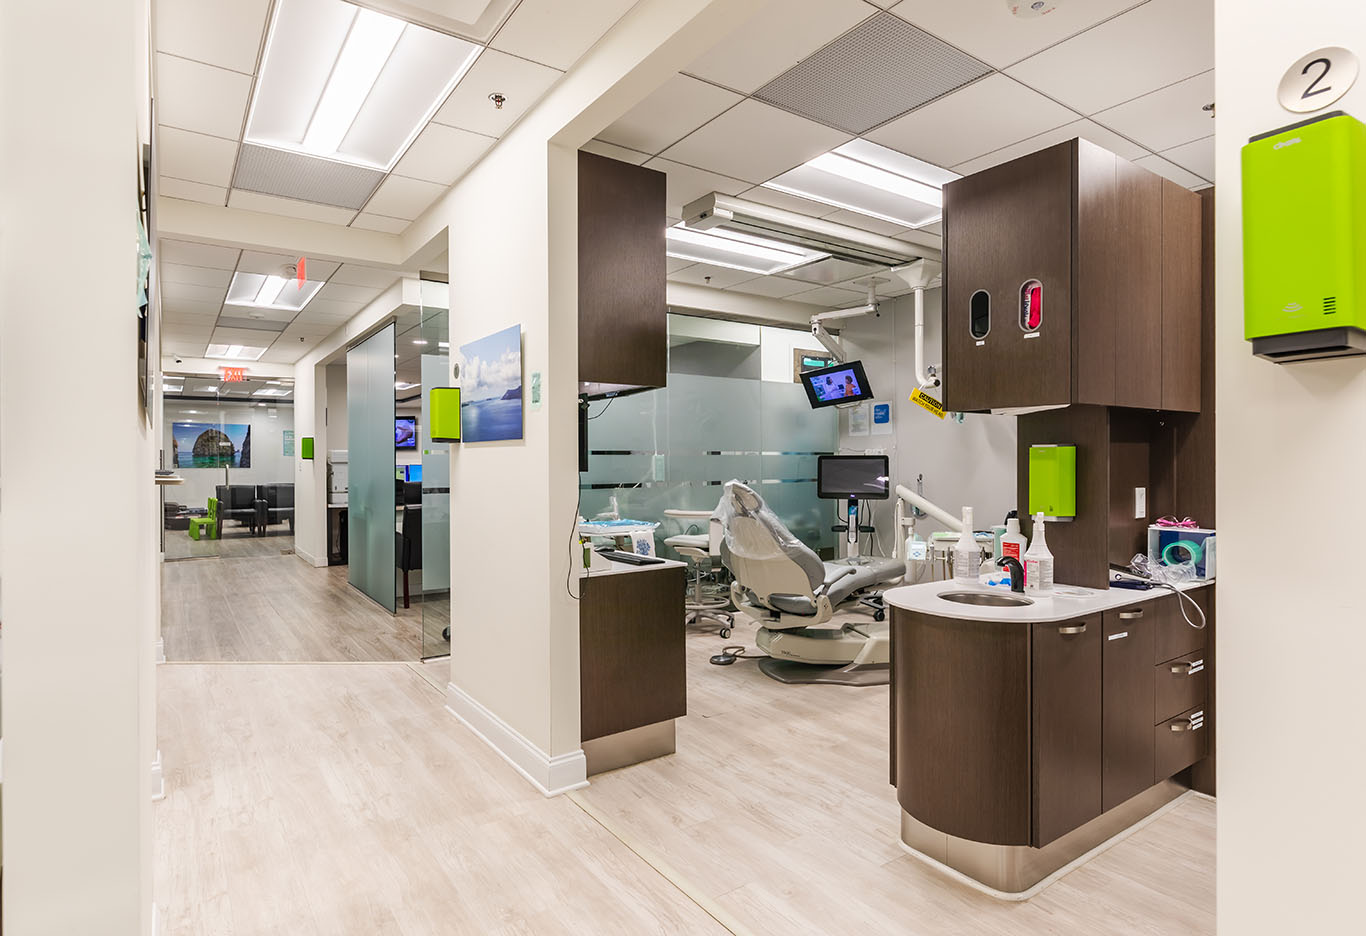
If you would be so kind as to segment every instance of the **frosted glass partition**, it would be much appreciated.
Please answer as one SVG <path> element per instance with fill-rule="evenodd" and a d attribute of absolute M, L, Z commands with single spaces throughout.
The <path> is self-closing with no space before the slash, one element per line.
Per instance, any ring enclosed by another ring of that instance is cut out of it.
<path fill-rule="evenodd" d="M 581 475 L 580 512 L 590 518 L 608 510 L 613 496 L 623 517 L 661 522 L 657 542 L 662 554 L 672 554 L 662 540 L 691 526 L 663 515 L 667 508 L 712 510 L 719 501 L 723 483 L 736 477 L 757 487 L 774 510 L 804 542 L 816 549 L 834 547 L 832 504 L 815 498 L 816 457 L 838 451 L 838 418 L 835 410 L 812 410 L 799 383 L 670 372 L 666 388 L 589 404 L 589 470 Z"/>
<path fill-rule="evenodd" d="M 395 611 L 395 458 L 394 435 L 395 405 L 395 327 L 391 324 L 347 352 L 347 398 L 349 473 L 348 512 L 349 582 L 391 612 Z"/>
<path fill-rule="evenodd" d="M 422 394 L 419 440 L 422 469 L 422 591 L 423 643 L 423 659 L 450 654 L 450 507 L 451 497 L 450 443 L 433 443 L 431 438 L 430 389 L 451 386 L 449 354 L 424 354 L 421 360 Z M 423 335 L 434 345 L 446 339 L 445 313 L 429 318 L 424 305 Z"/>

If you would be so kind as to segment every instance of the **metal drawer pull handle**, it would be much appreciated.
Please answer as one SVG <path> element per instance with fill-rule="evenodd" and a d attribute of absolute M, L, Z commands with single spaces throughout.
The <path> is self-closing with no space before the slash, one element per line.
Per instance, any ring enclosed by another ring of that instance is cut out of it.
<path fill-rule="evenodd" d="M 1107 640 L 1111 641 L 1125 638 L 1129 636 L 1129 631 L 1121 631 L 1107 636 Z"/>
<path fill-rule="evenodd" d="M 1176 732 L 1195 731 L 1203 727 L 1204 719 L 1203 710 L 1188 716 L 1186 722 L 1175 722 L 1170 725 L 1171 731 Z"/>
<path fill-rule="evenodd" d="M 1087 625 L 1083 623 L 1079 625 L 1066 625 L 1058 627 L 1058 633 L 1062 635 L 1077 635 L 1085 632 Z"/>
<path fill-rule="evenodd" d="M 1132 620 L 1142 618 L 1145 610 L 1141 609 L 1131 611 L 1120 612 L 1118 616 L 1121 620 Z"/>
<path fill-rule="evenodd" d="M 1170 669 L 1173 674 L 1178 675 L 1192 676 L 1204 671 L 1204 660 L 1197 660 L 1195 661 L 1184 661 L 1173 664 Z"/>

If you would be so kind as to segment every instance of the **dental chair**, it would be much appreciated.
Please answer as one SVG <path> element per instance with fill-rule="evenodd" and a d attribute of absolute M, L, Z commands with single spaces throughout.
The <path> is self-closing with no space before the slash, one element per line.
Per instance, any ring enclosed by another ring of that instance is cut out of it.
<path fill-rule="evenodd" d="M 760 669 L 771 678 L 790 683 L 822 682 L 855 685 L 879 685 L 888 683 L 889 626 L 884 620 L 831 622 L 838 612 L 871 610 L 879 619 L 884 615 L 866 603 L 877 587 L 900 582 L 906 567 L 899 559 L 866 558 L 849 561 L 825 562 L 789 531 L 752 488 L 738 481 L 728 482 L 716 515 L 722 524 L 722 561 L 733 575 L 732 598 L 735 607 L 761 624 L 755 643 L 770 656 L 760 662 Z"/>

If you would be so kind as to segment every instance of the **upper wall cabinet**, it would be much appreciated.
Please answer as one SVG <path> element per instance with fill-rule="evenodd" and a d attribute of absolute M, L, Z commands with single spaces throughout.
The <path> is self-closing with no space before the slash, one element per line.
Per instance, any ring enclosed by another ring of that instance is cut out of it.
<path fill-rule="evenodd" d="M 668 350 L 666 289 L 665 174 L 582 151 L 578 155 L 579 375 L 581 391 L 592 394 L 628 388 L 665 386 Z"/>
<path fill-rule="evenodd" d="M 944 344 L 946 408 L 959 412 L 1083 403 L 1194 412 L 1199 410 L 1201 209 L 1199 196 L 1086 141 L 1075 139 L 949 183 L 944 187 L 946 306 Z"/>

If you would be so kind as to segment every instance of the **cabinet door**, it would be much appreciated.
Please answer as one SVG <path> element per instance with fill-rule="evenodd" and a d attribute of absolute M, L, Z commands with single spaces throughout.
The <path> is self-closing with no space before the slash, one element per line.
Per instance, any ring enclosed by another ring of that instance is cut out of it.
<path fill-rule="evenodd" d="M 943 341 L 945 360 L 944 392 L 947 408 L 959 411 L 1069 403 L 1071 398 L 1071 278 L 1073 141 L 1049 148 L 949 183 L 944 190 L 946 280 Z M 1041 323 L 1032 330 L 1021 326 L 1022 293 L 1026 302 L 1040 301 Z M 1037 280 L 1038 293 L 1027 285 Z"/>
<path fill-rule="evenodd" d="M 1101 615 L 1032 626 L 1033 804 L 1033 845 L 1040 848 L 1102 813 L 1102 652 Z"/>
<path fill-rule="evenodd" d="M 1200 196 L 1169 180 L 1163 180 L 1162 192 L 1162 409 L 1197 412 L 1200 408 L 1202 345 L 1201 311 L 1202 209 Z"/>
<path fill-rule="evenodd" d="M 1115 345 L 1112 350 L 1115 373 L 1115 405 L 1159 409 L 1162 401 L 1162 184 L 1163 178 L 1121 159 L 1116 162 L 1116 222 L 1115 235 L 1121 262 L 1115 267 L 1114 322 Z"/>
<path fill-rule="evenodd" d="M 1107 811 L 1153 785 L 1154 743 L 1151 723 L 1154 704 L 1155 683 L 1151 658 L 1153 654 L 1153 625 L 1142 604 L 1103 613 L 1102 677 L 1103 761 L 1102 788 L 1102 808 Z"/>

